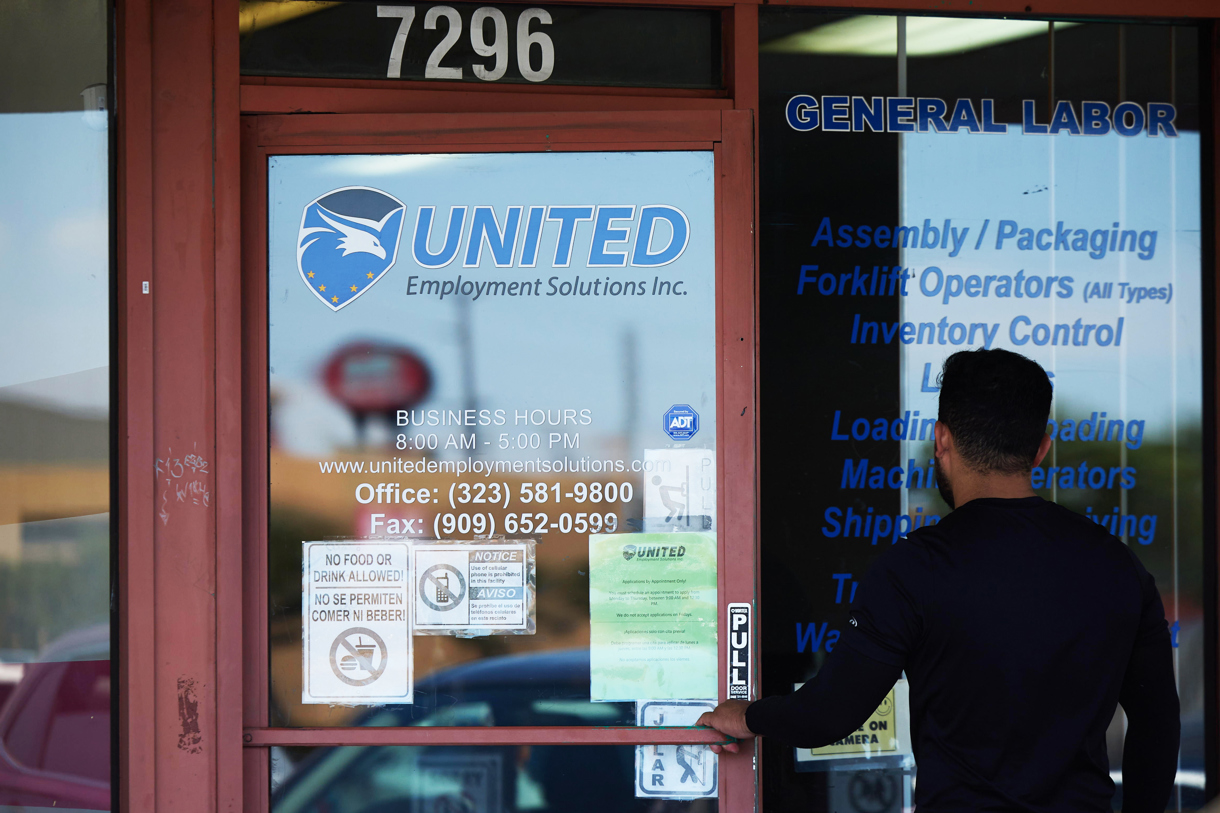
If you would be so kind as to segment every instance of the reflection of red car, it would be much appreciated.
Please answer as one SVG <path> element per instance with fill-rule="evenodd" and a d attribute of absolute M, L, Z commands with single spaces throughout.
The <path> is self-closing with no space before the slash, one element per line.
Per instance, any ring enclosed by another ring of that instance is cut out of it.
<path fill-rule="evenodd" d="M 105 810 L 111 809 L 110 768 L 110 671 L 108 626 L 101 625 L 72 632 L 48 646 L 37 662 L 26 665 L 22 679 L 0 710 L 0 810 L 7 806 Z"/>

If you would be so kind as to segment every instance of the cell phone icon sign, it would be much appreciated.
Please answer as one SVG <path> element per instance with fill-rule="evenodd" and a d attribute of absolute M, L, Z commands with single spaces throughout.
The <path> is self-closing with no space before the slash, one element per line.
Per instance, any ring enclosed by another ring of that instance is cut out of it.
<path fill-rule="evenodd" d="M 462 605 L 467 593 L 466 581 L 463 575 L 454 565 L 447 563 L 439 563 L 425 569 L 420 579 L 416 595 L 418 600 L 428 609 L 439 612 L 447 612 L 455 609 Z"/>

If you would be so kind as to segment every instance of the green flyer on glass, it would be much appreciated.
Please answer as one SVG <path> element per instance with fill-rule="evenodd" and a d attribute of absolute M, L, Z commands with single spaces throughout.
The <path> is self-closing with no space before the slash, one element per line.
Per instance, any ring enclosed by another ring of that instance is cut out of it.
<path fill-rule="evenodd" d="M 717 613 L 716 536 L 712 533 L 591 534 L 590 538 L 591 699 L 602 701 L 649 699 L 700 699 L 717 697 Z"/>

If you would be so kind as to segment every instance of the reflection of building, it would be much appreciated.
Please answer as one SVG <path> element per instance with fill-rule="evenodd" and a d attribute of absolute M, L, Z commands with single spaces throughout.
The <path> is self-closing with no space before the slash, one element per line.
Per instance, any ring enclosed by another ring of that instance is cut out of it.
<path fill-rule="evenodd" d="M 0 651 L 0 660 L 25 660 L 59 636 L 86 623 L 105 622 L 109 601 L 110 517 L 109 422 L 103 417 L 51 408 L 46 402 L 32 404 L 24 401 L 0 400 L 0 518 L 0 593 L 10 610 L 0 612 L 0 649 L 24 650 L 9 657 Z"/>
<path fill-rule="evenodd" d="M 0 560 L 23 560 L 71 559 L 77 555 L 76 548 L 90 535 L 108 539 L 109 481 L 109 421 L 104 418 L 78 417 L 38 406 L 0 400 L 0 482 Z"/>

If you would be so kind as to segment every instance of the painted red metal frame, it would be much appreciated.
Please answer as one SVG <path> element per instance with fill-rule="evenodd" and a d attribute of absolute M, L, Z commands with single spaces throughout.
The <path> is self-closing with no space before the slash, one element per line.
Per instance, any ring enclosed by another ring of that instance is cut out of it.
<path fill-rule="evenodd" d="M 462 110 L 477 112 L 515 112 L 641 110 L 716 110 L 732 108 L 732 100 L 715 96 L 667 96 L 656 93 L 604 94 L 589 93 L 587 88 L 564 88 L 562 93 L 546 92 L 539 88 L 500 88 L 498 93 L 459 86 L 439 88 L 434 85 L 410 90 L 382 87 L 305 86 L 280 84 L 242 83 L 241 88 L 241 108 L 244 113 L 291 113 L 303 111 L 326 113 L 426 113 Z"/>
<path fill-rule="evenodd" d="M 429 727 L 410 728 L 348 727 L 287 729 L 283 728 L 250 729 L 246 732 L 245 743 L 248 748 L 263 748 L 275 745 L 288 746 L 344 746 L 351 745 L 374 746 L 419 745 L 436 746 L 555 745 L 657 744 L 723 744 L 731 741 L 713 730 L 689 727 L 597 727 L 581 728 L 516 726 L 510 727 Z"/>
<path fill-rule="evenodd" d="M 471 146 L 492 149 L 505 145 L 544 150 L 570 144 L 611 143 L 661 144 L 671 142 L 710 144 L 720 139 L 721 115 L 716 111 L 653 112 L 628 112 L 558 113 L 442 113 L 413 115 L 373 114 L 325 115 L 321 116 L 279 115 L 260 117 L 259 132 L 260 146 L 280 152 L 298 147 L 323 147 L 335 152 L 355 152 L 374 147 L 390 150 L 409 148 L 413 151 L 434 152 Z"/>
<path fill-rule="evenodd" d="M 267 335 L 266 301 L 266 217 L 259 214 L 266 212 L 266 159 L 258 144 L 258 118 L 248 117 L 241 121 L 242 277 L 242 299 L 243 385 L 242 408 L 246 439 L 242 466 L 244 489 L 242 596 L 244 640 L 240 649 L 243 656 L 243 681 L 242 714 L 245 727 L 266 727 L 269 723 L 269 678 L 267 577 L 268 457 L 267 427 L 269 411 L 266 381 Z M 246 750 L 243 756 L 242 792 L 244 813 L 264 813 L 269 808 L 270 762 L 267 750 Z M 243 734 L 243 743 L 251 741 L 251 734 Z"/>
<path fill-rule="evenodd" d="M 240 740 L 243 724 L 243 568 L 242 532 L 245 518 L 243 487 L 243 388 L 241 167 L 240 62 L 238 33 L 227 26 L 216 26 L 213 39 L 214 107 L 216 112 L 214 136 L 215 297 L 216 371 L 214 382 L 216 403 L 215 467 L 219 475 L 215 483 L 216 561 L 216 768 L 215 787 L 217 811 L 241 811 L 243 799 L 242 785 L 244 753 Z M 214 21 L 239 18 L 239 0 L 214 0 Z"/>
<path fill-rule="evenodd" d="M 1210 101 L 1211 123 L 1211 178 L 1201 177 L 1201 185 L 1211 183 L 1211 199 L 1204 198 L 1204 205 L 1211 203 L 1213 216 L 1211 239 L 1213 270 L 1212 282 L 1213 292 L 1211 328 L 1213 345 L 1212 394 L 1214 414 L 1213 443 L 1220 442 L 1220 97 L 1220 22 L 1212 21 L 1206 34 L 1211 45 L 1212 59 L 1209 72 L 1212 95 Z M 1211 621 L 1214 649 L 1209 658 L 1205 656 L 1205 668 L 1217 669 L 1220 658 L 1220 598 L 1220 552 L 1212 550 L 1214 568 L 1210 581 L 1205 575 L 1205 619 Z M 1205 708 L 1205 725 L 1213 727 L 1211 731 L 1213 745 L 1220 739 L 1220 732 L 1213 728 L 1220 719 L 1220 710 Z M 1205 767 L 1207 787 L 1214 790 L 1220 773 L 1220 767 L 1214 763 Z M 1220 528 L 1220 495 L 1213 494 L 1212 533 Z M 1220 450 L 1212 449 L 1212 463 L 1220 467 Z M 1220 487 L 1220 471 L 1212 470 L 1212 483 Z M 1220 682 L 1220 674 L 1213 673 L 1213 679 Z M 1211 589 L 1208 596 L 1209 580 Z"/>
<path fill-rule="evenodd" d="M 719 734 L 706 728 L 644 729 L 633 727 L 376 728 L 286 729 L 267 728 L 267 616 L 265 598 L 266 522 L 266 158 L 273 154 L 705 149 L 714 151 L 716 196 L 718 433 L 721 621 L 725 602 L 756 602 L 756 467 L 755 288 L 753 116 L 750 111 L 704 111 L 477 114 L 372 114 L 248 117 L 243 127 L 243 315 L 245 343 L 244 406 L 246 504 L 245 525 L 245 742 L 248 752 L 245 789 L 247 811 L 266 809 L 266 747 L 271 745 L 416 744 L 663 744 L 724 742 Z M 752 754 L 722 756 L 722 800 L 726 810 L 754 810 L 756 793 Z M 720 662 L 728 655 L 722 636 Z"/>
<path fill-rule="evenodd" d="M 748 603 L 753 607 L 752 618 L 757 618 L 758 596 L 757 386 L 756 257 L 756 185 L 754 167 L 754 118 L 750 110 L 724 112 L 722 140 L 716 147 L 718 262 L 718 402 L 719 544 L 720 595 L 719 630 L 727 630 L 725 607 L 729 603 Z M 756 809 L 759 794 L 755 769 L 757 740 L 753 740 L 736 756 L 721 759 L 722 776 L 721 802 L 726 813 Z M 719 635 L 720 664 L 720 698 L 726 697 L 728 634 Z M 751 669 L 757 672 L 758 644 L 754 644 Z M 757 622 L 752 637 L 758 642 Z"/>
<path fill-rule="evenodd" d="M 217 265 L 234 233 L 216 230 L 216 215 L 237 202 L 214 178 L 237 154 L 218 139 L 217 119 L 229 112 L 215 92 L 218 82 L 231 83 L 222 72 L 215 73 L 212 0 L 189 0 L 168 8 L 142 0 L 127 0 L 116 8 L 118 144 L 117 192 L 118 422 L 118 644 L 119 805 L 125 811 L 234 808 L 235 799 L 221 787 L 227 776 L 223 754 L 236 752 L 218 742 L 224 724 L 223 697 L 233 689 L 223 656 L 224 620 L 217 607 L 217 580 L 227 567 L 216 539 L 240 513 L 240 489 L 228 475 L 232 452 L 241 443 L 233 418 L 237 395 L 224 370 L 237 356 L 232 327 L 219 311 Z M 215 500 L 180 512 L 173 523 L 157 515 L 156 459 L 193 452 L 210 462 L 205 488 Z"/>
<path fill-rule="evenodd" d="M 119 524 L 118 576 L 118 636 L 113 684 L 118 694 L 119 752 L 111 757 L 118 760 L 120 810 L 147 813 L 155 809 L 156 772 L 155 767 L 156 730 L 153 699 L 155 689 L 154 536 L 153 413 L 153 340 L 151 300 L 142 294 L 142 281 L 152 279 L 153 204 L 151 147 L 153 139 L 151 60 L 151 12 L 148 0 L 120 2 L 115 10 L 117 102 L 124 114 L 118 119 L 116 193 L 118 361 L 116 402 L 119 442 L 117 446 L 118 505 L 113 508 Z"/>

